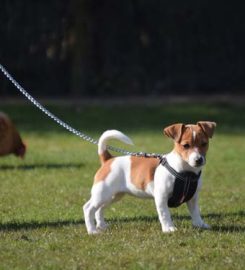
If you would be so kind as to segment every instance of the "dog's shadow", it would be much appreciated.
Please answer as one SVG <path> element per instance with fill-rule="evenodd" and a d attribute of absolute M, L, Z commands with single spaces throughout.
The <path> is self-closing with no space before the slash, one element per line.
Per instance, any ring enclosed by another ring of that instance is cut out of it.
<path fill-rule="evenodd" d="M 70 169 L 68 168 L 74 169 L 78 169 L 84 166 L 83 164 L 79 163 L 47 163 L 49 164 L 42 163 L 38 164 L 30 164 L 12 165 L 0 165 L 0 171 L 15 170 L 21 170 L 25 171 L 37 169 Z"/>
<path fill-rule="evenodd" d="M 0 231 L 11 231 L 30 230 L 34 230 L 44 228 L 57 228 L 67 226 L 72 226 L 83 225 L 85 224 L 84 220 L 58 220 L 56 221 L 51 221 L 39 222 L 35 221 L 25 222 L 14 222 L 4 223 L 0 223 Z"/>
<path fill-rule="evenodd" d="M 212 213 L 202 216 L 205 218 L 207 218 L 211 220 L 214 220 L 216 225 L 212 225 L 211 231 L 224 232 L 224 233 L 231 232 L 229 233 L 241 232 L 245 232 L 245 226 L 243 225 L 238 225 L 234 224 L 230 225 L 222 225 L 220 221 L 223 219 L 227 218 L 238 217 L 242 219 L 244 219 L 245 215 L 245 211 L 241 210 L 241 211 L 229 213 Z"/>
<path fill-rule="evenodd" d="M 33 230 L 41 228 L 56 228 L 68 226 L 78 226 L 86 224 L 83 219 L 80 220 L 62 220 L 42 222 L 33 221 L 20 223 L 18 222 L 0 223 L 0 232 L 7 231 Z M 245 226 L 239 225 L 222 225 L 219 221 L 227 217 L 236 217 L 245 218 L 245 211 L 240 211 L 238 212 L 221 214 L 223 213 L 213 213 L 202 216 L 212 221 L 217 225 L 212 226 L 211 231 L 215 231 L 223 233 L 238 233 L 245 232 Z M 158 216 L 136 216 L 134 217 L 123 217 L 119 218 L 107 219 L 110 224 L 121 223 L 137 223 L 141 222 L 150 223 L 154 223 L 158 222 Z M 190 217 L 186 215 L 173 215 L 173 219 L 181 221 L 182 220 L 190 220 Z"/>
<path fill-rule="evenodd" d="M 237 217 L 244 218 L 245 216 L 245 211 L 238 211 L 240 212 L 228 213 L 223 214 L 221 213 L 213 213 L 201 216 L 204 217 L 202 218 L 211 220 L 211 223 L 214 223 L 218 225 L 212 225 L 211 230 L 211 231 L 224 232 L 224 233 L 228 232 L 232 233 L 239 232 L 245 232 L 245 226 L 239 225 L 221 225 L 220 220 L 224 219 L 227 217 L 234 217 L 239 216 Z M 109 220 L 108 221 L 112 223 L 112 224 L 116 222 L 119 223 L 140 222 L 141 221 L 151 223 L 159 222 L 158 216 L 138 216 L 140 217 L 121 218 L 117 218 Z M 172 215 L 173 220 L 181 221 L 185 220 L 189 220 L 190 222 L 190 216 L 186 215 Z"/>

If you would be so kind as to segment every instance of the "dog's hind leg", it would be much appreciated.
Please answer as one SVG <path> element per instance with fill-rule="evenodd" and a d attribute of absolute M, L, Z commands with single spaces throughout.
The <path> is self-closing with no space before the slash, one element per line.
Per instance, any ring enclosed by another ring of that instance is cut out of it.
<path fill-rule="evenodd" d="M 118 201 L 122 198 L 124 194 L 122 193 L 118 193 L 112 197 L 111 201 L 110 201 L 106 203 L 97 210 L 95 214 L 96 224 L 97 222 L 96 228 L 99 230 L 105 230 L 108 226 L 106 222 L 105 223 L 104 214 L 104 209 L 113 203 Z"/>
<path fill-rule="evenodd" d="M 87 230 L 88 234 L 93 234 L 97 233 L 96 227 L 95 224 L 95 213 L 97 209 L 92 204 L 90 199 L 83 207 L 83 208 L 85 223 Z"/>
<path fill-rule="evenodd" d="M 101 206 L 96 212 L 95 215 L 96 224 L 96 228 L 99 230 L 105 230 L 108 226 L 109 225 L 105 222 L 104 215 L 104 210 L 105 208 L 109 203 L 106 205 Z"/>
<path fill-rule="evenodd" d="M 88 232 L 88 234 L 95 234 L 100 232 L 102 231 L 96 228 L 95 220 L 96 218 L 98 223 L 98 227 L 102 226 L 102 228 L 105 224 L 103 214 L 103 208 L 111 203 L 114 197 L 113 195 L 113 191 L 106 186 L 103 182 L 101 182 L 93 186 L 90 199 L 83 207 L 85 222 L 86 227 Z M 97 214 L 95 212 L 99 211 Z"/>

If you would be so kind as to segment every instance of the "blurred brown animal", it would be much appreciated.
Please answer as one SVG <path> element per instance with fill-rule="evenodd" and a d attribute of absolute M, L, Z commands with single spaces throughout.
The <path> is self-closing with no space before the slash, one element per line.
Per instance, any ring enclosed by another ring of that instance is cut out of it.
<path fill-rule="evenodd" d="M 4 156 L 9 154 L 13 154 L 19 157 L 24 158 L 24 157 L 26 150 L 26 146 L 23 142 L 18 132 L 13 123 L 8 116 L 4 113 L 0 112 L 0 156 Z"/>

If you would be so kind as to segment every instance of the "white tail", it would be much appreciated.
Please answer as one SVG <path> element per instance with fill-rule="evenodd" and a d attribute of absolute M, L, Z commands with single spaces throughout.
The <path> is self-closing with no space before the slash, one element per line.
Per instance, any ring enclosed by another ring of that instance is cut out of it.
<path fill-rule="evenodd" d="M 106 151 L 107 147 L 107 141 L 111 139 L 117 139 L 127 144 L 133 145 L 133 144 L 132 140 L 121 132 L 117 130 L 106 130 L 101 136 L 98 143 L 98 154 L 101 155 Z"/>

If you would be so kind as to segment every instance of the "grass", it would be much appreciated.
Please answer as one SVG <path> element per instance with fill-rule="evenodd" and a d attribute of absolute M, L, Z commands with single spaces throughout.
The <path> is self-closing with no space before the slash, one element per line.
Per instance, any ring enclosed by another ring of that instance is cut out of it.
<path fill-rule="evenodd" d="M 106 129 L 116 128 L 128 134 L 135 143 L 135 147 L 125 147 L 132 151 L 167 152 L 172 148 L 172 142 L 162 136 L 162 127 L 175 122 L 194 122 L 200 120 L 213 120 L 218 122 L 217 132 L 210 145 L 207 165 L 204 171 L 204 183 L 200 198 L 200 206 L 204 220 L 212 226 L 212 230 L 208 231 L 193 229 L 185 205 L 171 211 L 174 221 L 178 228 L 176 233 L 166 235 L 161 232 L 153 201 L 126 197 L 120 202 L 111 206 L 105 214 L 111 227 L 103 234 L 95 236 L 87 236 L 81 207 L 89 197 L 93 176 L 99 165 L 95 146 L 83 141 L 59 127 L 31 106 L 1 106 L 0 110 L 7 112 L 14 120 L 28 146 L 28 152 L 24 161 L 11 156 L 0 159 L 0 269 L 244 269 L 245 263 L 245 213 L 244 206 L 245 176 L 244 172 L 245 154 L 245 106 L 234 106 L 225 104 L 203 105 L 181 105 L 153 106 L 112 106 L 108 107 L 96 106 L 49 106 L 49 109 L 75 127 L 96 138 Z M 114 141 L 113 145 L 123 146 Z"/>

